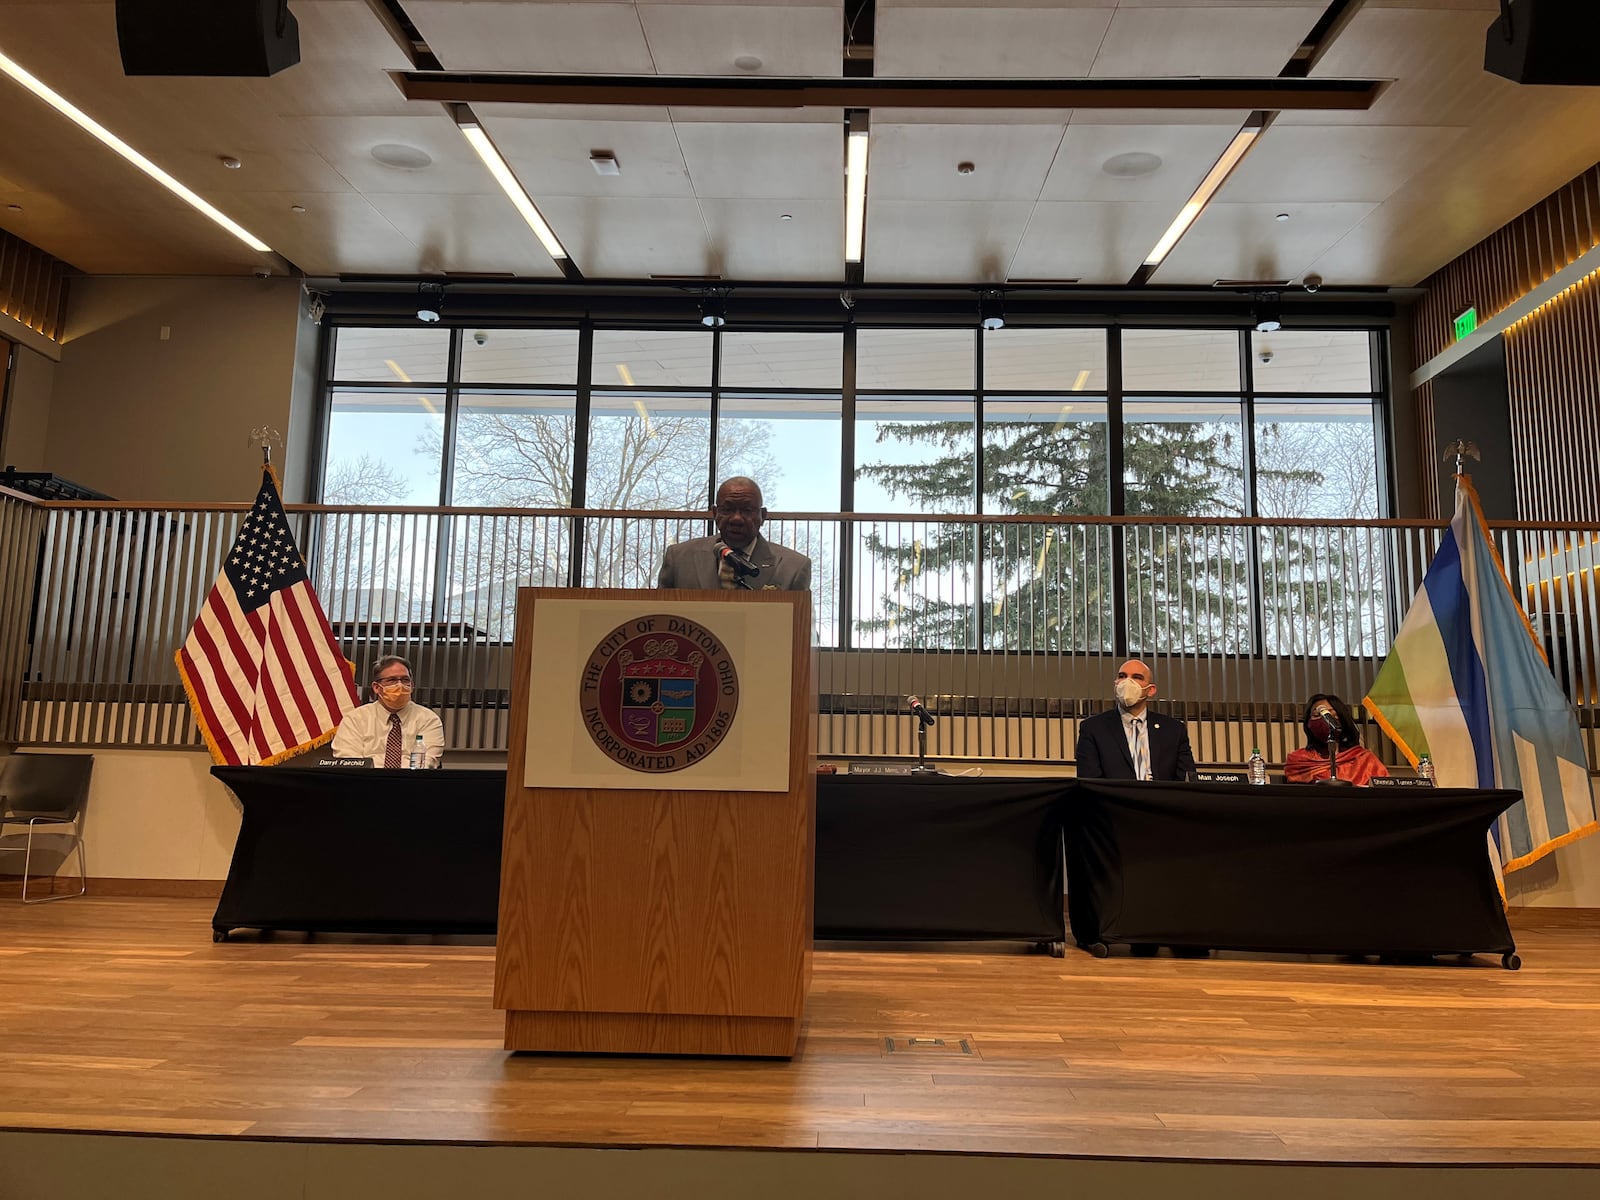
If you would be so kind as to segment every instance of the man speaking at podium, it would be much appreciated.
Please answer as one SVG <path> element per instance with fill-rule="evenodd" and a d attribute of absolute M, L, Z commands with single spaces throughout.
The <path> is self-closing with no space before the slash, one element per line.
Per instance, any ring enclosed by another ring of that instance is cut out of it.
<path fill-rule="evenodd" d="M 769 542 L 758 534 L 767 514 L 759 486 L 748 477 L 732 477 L 719 486 L 712 512 L 718 535 L 694 539 L 668 547 L 659 574 L 658 587 L 709 590 L 725 589 L 809 591 L 812 564 L 807 556 Z"/>

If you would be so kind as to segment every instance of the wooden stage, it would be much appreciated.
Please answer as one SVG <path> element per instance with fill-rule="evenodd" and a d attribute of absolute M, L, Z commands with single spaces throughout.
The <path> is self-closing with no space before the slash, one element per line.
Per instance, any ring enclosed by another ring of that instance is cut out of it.
<path fill-rule="evenodd" d="M 486 939 L 280 936 L 212 944 L 210 899 L 94 898 L 25 907 L 0 894 L 0 1152 L 0 1196 L 97 1194 L 36 1189 L 44 1174 L 80 1161 L 82 1141 L 16 1131 L 116 1132 L 255 1143 L 283 1138 L 324 1143 L 616 1148 L 626 1147 L 925 1152 L 948 1179 L 950 1156 L 1096 1162 L 1462 1166 L 1451 1194 L 1504 1192 L 1505 1173 L 1481 1167 L 1540 1164 L 1580 1169 L 1543 1173 L 1540 1196 L 1600 1193 L 1600 911 L 1520 910 L 1512 915 L 1524 969 L 1508 973 L 1492 958 L 1411 965 L 1278 956 L 1051 958 L 1016 947 L 821 945 L 799 1055 L 792 1061 L 537 1057 L 501 1051 L 502 1015 L 490 1007 L 494 946 Z M 28 1168 L 25 1149 L 55 1164 Z"/>

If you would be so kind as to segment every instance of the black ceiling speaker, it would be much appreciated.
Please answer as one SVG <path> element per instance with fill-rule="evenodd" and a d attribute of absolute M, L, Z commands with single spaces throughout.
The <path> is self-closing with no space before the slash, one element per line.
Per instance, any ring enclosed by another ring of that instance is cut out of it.
<path fill-rule="evenodd" d="M 1593 0 L 1501 0 L 1501 16 L 1492 23 L 1486 36 L 1484 69 L 1518 83 L 1557 85 L 1600 85 L 1600 53 L 1596 53 L 1600 35 L 1600 4 Z"/>
<path fill-rule="evenodd" d="M 298 25 L 285 0 L 116 0 L 117 32 L 124 71 L 127 76 L 214 76 L 267 77 L 300 62 Z"/>

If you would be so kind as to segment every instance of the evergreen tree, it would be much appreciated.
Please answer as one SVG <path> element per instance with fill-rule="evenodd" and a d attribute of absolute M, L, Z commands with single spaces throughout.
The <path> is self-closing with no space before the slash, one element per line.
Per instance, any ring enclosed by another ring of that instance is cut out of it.
<path fill-rule="evenodd" d="M 889 567 L 894 586 L 875 599 L 878 615 L 856 623 L 866 638 L 900 646 L 1098 651 L 1111 649 L 1114 539 L 1110 527 L 986 521 L 932 526 L 923 540 L 895 541 L 887 529 L 875 528 L 864 538 L 867 549 Z M 982 489 L 986 516 L 1101 515 L 1109 510 L 1110 479 L 1104 422 L 1004 421 L 986 425 Z M 1132 515 L 1238 515 L 1243 478 L 1235 430 L 1203 422 L 1131 422 L 1124 436 L 1127 511 Z M 1129 599 L 1136 637 L 1161 637 L 1167 611 L 1176 606 L 1183 617 L 1184 643 L 1208 649 L 1235 627 L 1240 589 L 1222 569 L 1236 557 L 1226 537 L 1167 536 L 1159 526 L 1133 529 L 1126 552 L 1137 561 L 1129 579 L 1139 581 Z M 964 422 L 890 423 L 879 425 L 876 439 L 930 447 L 934 454 L 917 464 L 864 464 L 857 474 L 880 484 L 891 496 L 932 511 L 966 506 L 973 491 L 972 425 Z"/>

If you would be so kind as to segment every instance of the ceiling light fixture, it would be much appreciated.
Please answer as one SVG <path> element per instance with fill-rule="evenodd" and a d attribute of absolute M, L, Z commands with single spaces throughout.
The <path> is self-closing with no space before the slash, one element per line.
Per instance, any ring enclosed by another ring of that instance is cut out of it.
<path fill-rule="evenodd" d="M 552 258 L 558 260 L 568 260 L 568 254 L 478 120 L 467 106 L 461 105 L 456 110 L 456 119 L 458 127 L 501 188 Z"/>
<path fill-rule="evenodd" d="M 853 110 L 846 114 L 846 189 L 845 262 L 858 263 L 862 262 L 864 242 L 865 203 L 869 146 L 868 116 L 865 110 Z"/>
<path fill-rule="evenodd" d="M 1159 266 L 1206 206 L 1264 129 L 1264 118 L 1259 114 L 1252 114 L 1250 120 L 1238 131 L 1159 241 L 1143 262 L 1148 270 Z"/>
<path fill-rule="evenodd" d="M 1273 292 L 1258 293 L 1253 311 L 1256 332 L 1264 333 L 1277 332 L 1281 327 L 1281 294 Z"/>
<path fill-rule="evenodd" d="M 92 136 L 198 211 L 259 253 L 272 253 L 272 248 L 232 220 L 24 69 L 4 54 L 0 54 L 0 70 Z"/>
<path fill-rule="evenodd" d="M 425 323 L 438 323 L 441 319 L 444 305 L 445 291 L 444 284 L 419 284 L 416 314 L 417 319 Z"/>
<path fill-rule="evenodd" d="M 603 176 L 620 176 L 620 165 L 614 153 L 607 149 L 592 149 L 589 155 L 589 160 L 596 173 Z"/>
<path fill-rule="evenodd" d="M 708 328 L 720 328 L 726 324 L 727 301 L 727 291 L 711 289 L 703 293 L 699 302 L 699 310 L 701 314 L 701 323 Z"/>
<path fill-rule="evenodd" d="M 1003 292 L 996 290 L 986 290 L 979 293 L 979 310 L 981 327 L 987 331 L 995 331 L 1004 328 L 1005 324 Z"/>

